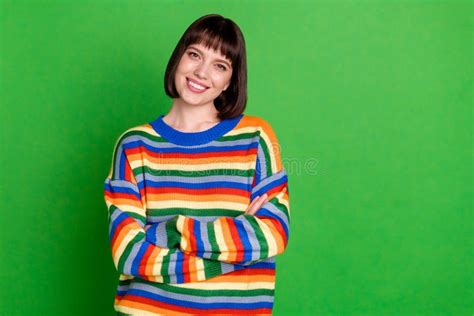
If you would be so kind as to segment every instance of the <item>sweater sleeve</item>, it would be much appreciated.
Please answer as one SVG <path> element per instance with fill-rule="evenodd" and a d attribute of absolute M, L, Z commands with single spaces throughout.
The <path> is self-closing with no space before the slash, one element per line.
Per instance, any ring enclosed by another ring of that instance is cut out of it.
<path fill-rule="evenodd" d="M 127 149 L 126 136 L 122 135 L 116 143 L 112 160 L 112 165 L 104 184 L 104 199 L 108 209 L 109 237 L 114 264 L 118 272 L 127 277 L 132 276 L 151 281 L 163 283 L 185 283 L 206 280 L 216 276 L 244 268 L 245 267 L 197 257 L 191 254 L 184 253 L 178 248 L 168 248 L 163 245 L 158 246 L 148 240 L 150 235 L 147 230 L 152 226 L 146 225 L 146 201 L 144 193 L 145 188 L 139 188 L 131 165 L 126 153 Z M 166 224 L 166 229 L 171 230 L 176 229 L 176 218 Z M 168 231 L 170 236 L 180 235 L 176 232 Z"/>
<path fill-rule="evenodd" d="M 234 217 L 220 217 L 214 221 L 203 222 L 198 219 L 187 217 L 182 215 L 178 215 L 177 226 L 178 230 L 181 235 L 179 247 L 184 253 L 217 260 L 224 262 L 248 265 L 282 253 L 286 248 L 289 237 L 289 224 L 290 218 L 288 180 L 287 174 L 282 164 L 279 144 L 275 134 L 270 125 L 265 120 L 260 134 L 254 178 L 251 193 L 251 201 L 256 197 L 267 193 L 268 200 L 254 215 L 244 214 Z"/>

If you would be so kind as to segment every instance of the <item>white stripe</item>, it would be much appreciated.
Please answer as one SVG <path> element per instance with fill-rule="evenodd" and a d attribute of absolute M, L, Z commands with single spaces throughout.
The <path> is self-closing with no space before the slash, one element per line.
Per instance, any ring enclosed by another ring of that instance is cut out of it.
<path fill-rule="evenodd" d="M 217 289 L 236 290 L 242 290 L 265 289 L 274 289 L 275 283 L 271 282 L 212 282 L 193 282 L 193 283 L 171 284 L 174 286 L 182 288 L 196 289 L 211 290 Z"/>
<path fill-rule="evenodd" d="M 219 162 L 215 163 L 209 163 L 197 164 L 192 162 L 200 161 L 194 158 L 186 159 L 179 159 L 180 163 L 176 164 L 161 163 L 157 163 L 150 161 L 145 157 L 142 159 L 137 159 L 130 161 L 131 168 L 133 169 L 142 167 L 144 165 L 152 169 L 159 170 L 168 170 L 191 171 L 203 171 L 211 169 L 216 169 L 220 168 L 225 169 L 232 169 L 241 170 L 243 175 L 243 172 L 248 170 L 254 167 L 255 161 L 243 162 L 238 162 L 232 161 L 233 157 L 227 157 L 229 158 L 222 157 Z M 176 159 L 170 159 L 167 161 L 176 161 Z M 228 162 L 224 161 L 228 158 Z"/>
<path fill-rule="evenodd" d="M 122 240 L 118 248 L 117 249 L 113 259 L 114 259 L 115 266 L 118 267 L 120 258 L 124 252 L 126 250 L 125 249 L 132 239 L 136 237 L 139 233 L 143 231 L 144 230 L 138 229 L 130 229 L 132 230 L 128 231 L 124 238 Z M 124 227 L 125 230 L 128 227 Z M 130 223 L 126 226 L 131 225 Z"/>
<path fill-rule="evenodd" d="M 215 235 L 217 244 L 218 244 L 220 255 L 219 253 L 218 261 L 226 261 L 229 256 L 229 251 L 226 244 L 225 243 L 224 235 L 223 233 L 221 224 L 219 219 L 219 221 L 215 222 L 214 227 Z"/>
<path fill-rule="evenodd" d="M 270 257 L 278 254 L 277 244 L 276 241 L 270 229 L 262 220 L 257 217 L 255 217 L 255 218 L 263 233 L 267 242 L 268 246 L 268 252 L 267 257 Z"/>
<path fill-rule="evenodd" d="M 190 201 L 174 200 L 170 199 L 165 201 L 155 201 L 149 200 L 147 206 L 151 209 L 156 209 L 175 208 L 173 207 L 182 208 L 187 208 L 199 210 L 203 210 L 211 208 L 224 209 L 241 211 L 245 211 L 248 205 L 244 203 L 229 202 L 223 201 Z"/>
<path fill-rule="evenodd" d="M 169 249 L 165 248 L 161 248 L 159 251 L 154 263 L 152 271 L 152 273 L 155 277 L 155 282 L 163 282 L 164 280 L 163 276 L 161 274 L 162 263 L 163 257 L 167 255 L 169 253 Z"/>
<path fill-rule="evenodd" d="M 271 173 L 273 174 L 277 172 L 278 165 L 277 167 L 276 163 L 275 154 L 275 150 L 273 146 L 273 144 L 268 136 L 264 131 L 264 129 L 262 129 L 261 136 L 264 140 L 268 148 L 270 158 L 271 162 L 271 169 L 272 167 Z"/>

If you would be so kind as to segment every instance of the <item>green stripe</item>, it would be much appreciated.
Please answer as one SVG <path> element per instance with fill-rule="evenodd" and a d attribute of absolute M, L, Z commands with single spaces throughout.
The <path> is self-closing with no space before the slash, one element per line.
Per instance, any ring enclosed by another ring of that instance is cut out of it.
<path fill-rule="evenodd" d="M 196 216 L 221 216 L 236 217 L 242 214 L 242 212 L 233 210 L 225 209 L 200 209 L 178 208 L 166 208 L 162 209 L 147 209 L 147 216 L 166 216 L 173 215 Z"/>
<path fill-rule="evenodd" d="M 283 212 L 288 219 L 290 218 L 290 216 L 287 208 L 286 205 L 283 204 L 278 201 L 277 197 L 273 197 L 269 202 L 270 202 L 276 206 L 279 210 Z"/>
<path fill-rule="evenodd" d="M 173 249 L 171 248 L 179 247 L 181 240 L 181 235 L 177 229 L 177 217 L 166 222 L 166 229 L 165 227 L 167 238 L 167 248 Z"/>
<path fill-rule="evenodd" d="M 206 290 L 195 289 L 178 287 L 171 284 L 160 283 L 156 283 L 151 281 L 140 279 L 135 279 L 133 283 L 138 283 L 150 285 L 155 288 L 159 288 L 168 292 L 179 294 L 185 294 L 204 297 L 223 296 L 231 296 L 236 297 L 245 296 L 274 295 L 274 290 L 270 289 L 264 289 L 242 290 L 228 290 L 224 289 Z"/>
<path fill-rule="evenodd" d="M 171 280 L 168 270 L 169 270 L 170 262 L 170 258 L 173 253 L 176 252 L 176 248 L 172 248 L 168 253 L 168 254 L 163 257 L 161 269 L 161 274 L 163 277 L 163 282 L 165 283 L 169 283 Z"/>
<path fill-rule="evenodd" d="M 118 209 L 114 204 L 111 204 L 108 211 L 109 215 L 109 219 L 110 218 L 114 211 Z"/>
<path fill-rule="evenodd" d="M 257 131 L 253 132 L 243 133 L 235 135 L 230 135 L 226 136 L 224 135 L 215 140 L 221 142 L 222 142 L 238 140 L 249 139 L 256 137 L 259 133 L 259 131 Z"/>
<path fill-rule="evenodd" d="M 145 236 L 146 235 L 142 232 L 139 232 L 127 245 L 124 251 L 121 255 L 119 261 L 118 267 L 118 271 L 123 271 L 125 263 L 131 252 L 135 244 L 141 241 Z"/>
<path fill-rule="evenodd" d="M 259 143 L 263 150 L 266 164 L 267 168 L 267 174 L 263 176 L 267 177 L 272 175 L 272 168 L 270 154 L 269 149 L 264 139 L 262 138 L 261 137 Z"/>
<path fill-rule="evenodd" d="M 131 213 L 123 211 L 113 204 L 111 204 L 109 210 L 109 217 L 112 215 L 114 211 L 119 210 L 119 212 L 125 214 L 135 220 L 140 220 L 144 223 L 146 223 L 146 217 L 143 216 L 135 213 Z M 119 214 L 118 218 L 120 216 Z"/>
<path fill-rule="evenodd" d="M 223 176 L 227 175 L 232 176 L 232 175 L 246 177 L 250 177 L 254 175 L 255 171 L 254 169 L 225 169 L 219 168 L 215 169 L 195 170 L 197 171 L 180 170 L 172 169 L 168 170 L 158 169 L 154 169 L 148 166 L 141 167 L 134 168 L 134 173 L 138 175 L 143 173 L 152 175 L 153 176 L 176 176 L 193 178 L 197 177 L 208 176 Z"/>
<path fill-rule="evenodd" d="M 217 243 L 215 233 L 214 226 L 214 222 L 208 222 L 206 224 L 208 232 L 208 236 L 209 242 L 211 246 L 211 259 L 216 260 L 218 259 L 220 250 Z"/>
<path fill-rule="evenodd" d="M 131 136 L 139 136 L 144 137 L 152 141 L 156 142 L 165 143 L 169 143 L 167 140 L 159 135 L 153 135 L 141 130 L 134 130 L 132 129 L 127 132 L 124 136 L 130 137 Z M 260 131 L 257 131 L 253 132 L 243 133 L 236 135 L 224 135 L 215 140 L 220 141 L 222 142 L 236 140 L 249 139 L 258 136 L 259 132 Z"/>
<path fill-rule="evenodd" d="M 118 285 L 120 286 L 124 286 L 129 285 L 133 282 L 133 279 L 125 279 L 123 280 L 119 279 L 118 281 Z"/>
<path fill-rule="evenodd" d="M 117 142 L 116 140 L 113 156 L 112 173 L 111 179 L 120 179 L 118 174 L 116 174 L 116 169 L 115 167 L 119 165 L 120 161 L 119 160 L 118 154 L 118 150 L 126 138 L 133 136 L 134 131 L 130 131 L 126 132 L 118 138 Z"/>
<path fill-rule="evenodd" d="M 244 215 L 244 216 L 248 221 L 253 229 L 256 235 L 257 241 L 259 242 L 260 248 L 260 255 L 258 259 L 267 258 L 268 256 L 268 244 L 262 230 L 257 222 L 256 218 L 252 215 Z"/>
<path fill-rule="evenodd" d="M 134 213 L 122 211 L 124 213 L 125 213 L 132 218 L 136 220 L 140 220 L 142 223 L 146 223 L 146 217 L 136 213 Z"/>
<path fill-rule="evenodd" d="M 130 135 L 140 136 L 150 140 L 154 142 L 165 143 L 169 142 L 168 141 L 162 137 L 160 136 L 153 135 L 143 131 L 139 130 L 133 130 L 135 131 L 130 131 Z"/>
<path fill-rule="evenodd" d="M 209 259 L 204 259 L 203 261 L 204 265 L 205 279 L 207 280 L 214 277 L 222 274 L 221 265 L 221 263 L 217 261 L 207 260 Z"/>

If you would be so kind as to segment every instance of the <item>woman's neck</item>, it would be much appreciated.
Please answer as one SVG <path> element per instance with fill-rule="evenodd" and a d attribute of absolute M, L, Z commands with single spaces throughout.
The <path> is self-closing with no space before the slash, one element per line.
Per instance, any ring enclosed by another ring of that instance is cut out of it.
<path fill-rule="evenodd" d="M 185 132 L 197 132 L 208 129 L 220 122 L 219 118 L 217 117 L 218 113 L 213 104 L 209 106 L 199 106 L 182 104 L 176 98 L 169 112 L 162 118 L 166 123 L 176 129 Z"/>

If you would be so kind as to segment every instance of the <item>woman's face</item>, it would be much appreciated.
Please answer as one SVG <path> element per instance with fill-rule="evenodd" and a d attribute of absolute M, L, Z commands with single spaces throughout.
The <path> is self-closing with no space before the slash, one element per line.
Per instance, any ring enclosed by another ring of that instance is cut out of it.
<path fill-rule="evenodd" d="M 188 46 L 180 60 L 174 78 L 177 91 L 180 96 L 186 103 L 199 105 L 206 104 L 213 104 L 213 100 L 221 94 L 229 86 L 232 73 L 231 61 L 227 59 L 218 52 L 207 48 L 201 44 L 193 44 Z"/>

